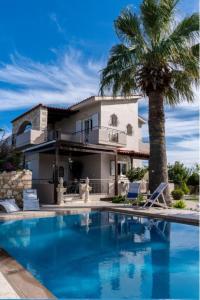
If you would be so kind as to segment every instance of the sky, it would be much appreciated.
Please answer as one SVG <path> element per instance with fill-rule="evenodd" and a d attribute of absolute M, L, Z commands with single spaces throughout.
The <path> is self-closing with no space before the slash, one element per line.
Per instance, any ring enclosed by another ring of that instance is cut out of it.
<path fill-rule="evenodd" d="M 139 12 L 140 0 L 134 0 L 41 0 L 1 0 L 0 19 L 0 128 L 4 127 L 9 135 L 11 131 L 11 120 L 26 110 L 39 103 L 55 105 L 66 107 L 73 103 L 93 95 L 97 95 L 99 90 L 99 77 L 100 71 L 105 65 L 111 47 L 118 42 L 113 26 L 113 22 L 123 8 L 130 6 L 135 12 Z M 195 90 L 196 100 L 194 104 L 183 103 L 177 107 L 166 107 L 166 134 L 168 162 L 172 163 L 177 160 L 191 166 L 198 161 L 198 94 Z M 177 20 L 198 10 L 198 0 L 181 0 L 177 9 Z M 144 98 L 139 104 L 139 112 L 144 117 L 148 119 L 147 102 Z M 148 129 L 146 125 L 143 130 L 144 141 L 148 139 Z"/>

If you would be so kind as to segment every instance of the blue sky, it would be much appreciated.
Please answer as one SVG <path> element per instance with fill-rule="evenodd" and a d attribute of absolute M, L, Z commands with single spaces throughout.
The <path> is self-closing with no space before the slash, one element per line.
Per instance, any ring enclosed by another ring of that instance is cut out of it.
<path fill-rule="evenodd" d="M 131 6 L 138 13 L 140 1 L 114 0 L 29 0 L 1 0 L 0 19 L 0 126 L 6 128 L 8 133 L 11 129 L 10 120 L 34 105 L 38 103 L 46 103 L 66 106 L 72 103 L 98 93 L 99 71 L 105 64 L 109 50 L 117 41 L 113 28 L 113 21 L 124 7 Z M 176 108 L 166 107 L 166 129 L 168 156 L 170 162 L 180 160 L 190 165 L 198 160 L 198 103 L 190 104 L 184 103 Z M 177 18 L 180 19 L 184 16 L 198 10 L 198 0 L 182 0 L 179 5 L 177 11 Z M 140 113 L 147 118 L 147 109 L 145 100 L 141 100 L 140 105 Z M 144 136 L 148 137 L 147 128 L 144 128 Z"/>

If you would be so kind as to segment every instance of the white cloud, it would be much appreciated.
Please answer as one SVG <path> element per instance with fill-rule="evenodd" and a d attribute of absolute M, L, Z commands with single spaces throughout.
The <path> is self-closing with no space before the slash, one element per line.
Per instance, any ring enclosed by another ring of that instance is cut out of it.
<path fill-rule="evenodd" d="M 99 71 L 103 66 L 103 61 L 85 60 L 81 53 L 73 49 L 69 49 L 64 54 L 60 55 L 56 52 L 59 58 L 53 63 L 43 64 L 24 57 L 18 54 L 12 55 L 10 63 L 0 65 L 0 80 L 3 84 L 0 88 L 0 111 L 12 110 L 22 108 L 33 106 L 39 103 L 61 105 L 67 106 L 72 103 L 79 101 L 92 95 L 97 95 L 99 88 Z M 168 151 L 168 161 L 171 162 L 178 160 L 182 161 L 189 165 L 195 163 L 198 159 L 198 147 L 197 143 L 198 125 L 198 120 L 194 118 L 189 119 L 186 116 L 196 112 L 198 108 L 197 103 L 189 104 L 184 102 L 179 105 L 177 109 L 172 110 L 167 107 L 166 112 L 166 132 Z M 147 120 L 147 100 L 140 100 L 140 105 L 144 111 L 143 115 Z M 148 138 L 148 128 L 144 125 L 143 136 Z M 198 98 L 198 93 L 195 97 Z M 179 118 L 183 115 L 185 117 Z"/>
<path fill-rule="evenodd" d="M 0 87 L 0 110 L 20 108 L 31 106 L 41 102 L 45 104 L 58 104 L 67 105 L 76 101 L 78 101 L 98 93 L 99 85 L 99 71 L 102 67 L 100 62 L 96 62 L 92 60 L 83 60 L 81 53 L 70 48 L 65 54 L 58 58 L 58 59 L 55 63 L 43 64 L 21 56 L 18 54 L 11 56 L 11 64 L 1 64 L 0 69 L 0 81 L 17 87 L 17 89 Z"/>

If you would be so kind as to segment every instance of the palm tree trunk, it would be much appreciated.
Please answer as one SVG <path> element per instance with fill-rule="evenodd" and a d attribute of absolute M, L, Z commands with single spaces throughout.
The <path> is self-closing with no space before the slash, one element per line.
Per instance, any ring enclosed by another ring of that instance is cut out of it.
<path fill-rule="evenodd" d="M 156 91 L 154 92 L 150 92 L 148 96 L 149 98 L 149 122 L 148 120 L 149 128 L 150 149 L 149 170 L 149 180 L 150 192 L 152 193 L 157 187 L 161 182 L 168 182 L 167 159 L 166 154 L 165 131 L 165 121 L 164 104 L 164 100 L 162 94 Z M 170 203 L 169 188 L 165 192 L 165 196 L 168 203 Z"/>

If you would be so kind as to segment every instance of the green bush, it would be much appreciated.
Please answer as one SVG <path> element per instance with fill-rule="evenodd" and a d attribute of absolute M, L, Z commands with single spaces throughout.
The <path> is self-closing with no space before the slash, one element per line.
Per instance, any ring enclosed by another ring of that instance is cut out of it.
<path fill-rule="evenodd" d="M 144 176 L 148 170 L 148 169 L 144 167 L 145 168 L 141 168 L 140 167 L 136 168 L 133 168 L 127 171 L 129 172 L 126 173 L 126 177 L 130 180 L 128 181 L 132 182 L 137 180 L 141 180 Z"/>
<path fill-rule="evenodd" d="M 198 186 L 199 184 L 199 174 L 197 172 L 193 172 L 190 176 L 187 181 L 187 184 L 193 186 Z"/>
<path fill-rule="evenodd" d="M 178 200 L 178 202 L 177 200 L 173 206 L 175 208 L 183 209 L 186 208 L 186 204 L 184 200 Z"/>
<path fill-rule="evenodd" d="M 189 194 L 190 191 L 188 187 L 185 182 L 182 182 L 181 187 L 182 192 L 183 191 L 185 195 Z"/>
<path fill-rule="evenodd" d="M 116 196 L 112 198 L 112 203 L 124 203 L 126 199 L 126 197 L 124 196 L 118 195 L 120 196 Z"/>
<path fill-rule="evenodd" d="M 136 204 L 139 205 L 143 204 L 143 203 L 145 200 L 143 195 L 141 194 L 140 193 L 136 199 Z"/>
<path fill-rule="evenodd" d="M 176 188 L 178 189 L 173 190 L 171 193 L 174 200 L 179 200 L 183 198 L 184 194 L 185 193 L 181 190 L 183 189 Z"/>

